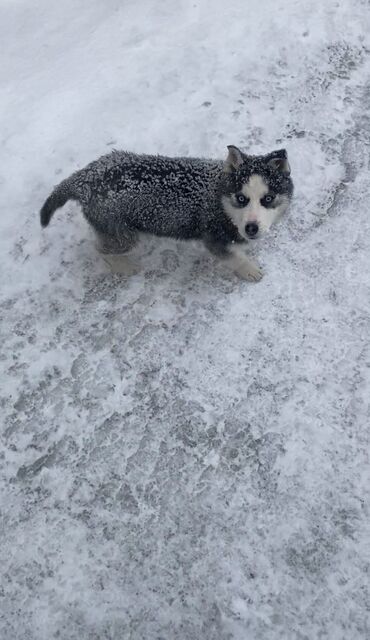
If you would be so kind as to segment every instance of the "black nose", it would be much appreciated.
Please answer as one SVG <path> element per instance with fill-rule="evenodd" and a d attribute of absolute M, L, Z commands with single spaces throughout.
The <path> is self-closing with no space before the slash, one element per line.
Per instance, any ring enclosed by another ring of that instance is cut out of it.
<path fill-rule="evenodd" d="M 252 223 L 247 223 L 245 229 L 247 235 L 251 238 L 255 237 L 257 235 L 259 228 L 257 223 L 251 222 Z"/>

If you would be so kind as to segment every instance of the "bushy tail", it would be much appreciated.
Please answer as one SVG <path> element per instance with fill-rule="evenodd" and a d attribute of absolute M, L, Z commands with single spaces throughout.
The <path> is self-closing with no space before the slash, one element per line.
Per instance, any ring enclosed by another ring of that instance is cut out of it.
<path fill-rule="evenodd" d="M 68 178 L 59 184 L 53 191 L 47 199 L 40 211 L 40 220 L 42 227 L 46 227 L 49 223 L 53 214 L 57 209 L 61 207 L 70 199 L 77 199 L 73 192 L 72 186 Z"/>

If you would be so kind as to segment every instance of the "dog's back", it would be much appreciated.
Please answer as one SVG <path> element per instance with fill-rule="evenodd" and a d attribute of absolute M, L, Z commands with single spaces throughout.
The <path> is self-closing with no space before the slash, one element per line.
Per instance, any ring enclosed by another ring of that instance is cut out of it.
<path fill-rule="evenodd" d="M 122 151 L 114 151 L 88 165 L 65 180 L 56 187 L 41 209 L 41 225 L 47 227 L 55 210 L 63 205 L 70 199 L 77 200 L 82 206 L 86 218 L 98 231 L 110 233 L 114 225 L 124 223 L 131 228 L 153 234 L 181 238 L 196 238 L 201 236 L 203 215 L 216 201 L 216 180 L 222 170 L 222 162 L 192 158 L 170 158 L 161 156 L 139 155 Z"/>

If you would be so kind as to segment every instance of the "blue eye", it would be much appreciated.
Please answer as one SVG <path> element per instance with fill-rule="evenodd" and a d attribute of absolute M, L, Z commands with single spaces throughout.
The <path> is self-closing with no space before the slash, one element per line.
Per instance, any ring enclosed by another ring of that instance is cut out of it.
<path fill-rule="evenodd" d="M 270 195 L 266 195 L 263 199 L 263 204 L 271 204 L 273 201 L 275 197 L 274 195 L 268 194 Z"/>
<path fill-rule="evenodd" d="M 248 200 L 243 194 L 238 194 L 237 196 L 236 194 L 236 199 L 238 203 L 238 204 L 246 206 L 245 205 L 247 204 Z"/>

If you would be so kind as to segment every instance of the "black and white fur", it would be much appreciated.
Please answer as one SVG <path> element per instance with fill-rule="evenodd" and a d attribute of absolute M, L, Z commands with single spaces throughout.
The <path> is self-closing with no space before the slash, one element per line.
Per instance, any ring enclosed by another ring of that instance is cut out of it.
<path fill-rule="evenodd" d="M 174 158 L 136 154 L 122 151 L 115 151 L 98 159 L 60 183 L 45 202 L 40 213 L 42 227 L 47 227 L 55 210 L 71 199 L 79 202 L 86 218 L 97 234 L 100 251 L 108 257 L 126 253 L 135 245 L 141 232 L 180 239 L 200 239 L 211 252 L 216 255 L 243 279 L 257 281 L 261 279 L 263 273 L 245 254 L 241 247 L 250 239 L 261 237 L 288 207 L 293 190 L 286 150 L 275 151 L 265 156 L 248 156 L 234 146 L 229 146 L 226 161 L 191 158 Z"/>

